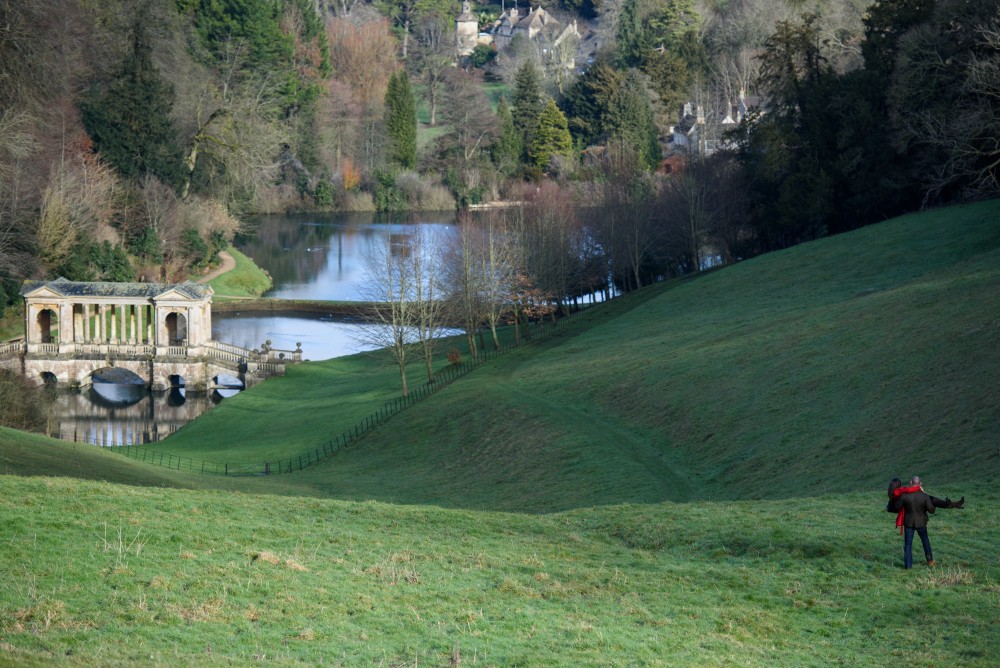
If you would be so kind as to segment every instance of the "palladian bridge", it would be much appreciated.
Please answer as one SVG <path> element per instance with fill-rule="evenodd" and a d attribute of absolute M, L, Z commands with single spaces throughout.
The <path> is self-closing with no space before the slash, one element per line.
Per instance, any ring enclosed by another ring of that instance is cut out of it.
<path fill-rule="evenodd" d="M 76 282 L 61 278 L 53 281 L 26 281 L 20 291 L 25 301 L 25 339 L 0 344 L 0 367 L 17 371 L 36 384 L 52 383 L 66 387 L 86 387 L 92 383 L 94 374 L 111 368 L 128 370 L 143 380 L 148 387 L 159 391 L 182 385 L 192 390 L 205 391 L 232 383 L 225 379 L 236 376 L 246 388 L 268 377 L 285 374 L 285 364 L 301 361 L 301 347 L 293 351 L 278 351 L 266 344 L 259 351 L 211 340 L 211 287 L 188 282 L 179 284 Z"/>

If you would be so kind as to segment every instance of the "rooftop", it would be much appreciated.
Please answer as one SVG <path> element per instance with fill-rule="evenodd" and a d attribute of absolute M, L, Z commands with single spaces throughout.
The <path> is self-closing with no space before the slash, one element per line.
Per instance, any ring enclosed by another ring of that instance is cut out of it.
<path fill-rule="evenodd" d="M 25 281 L 22 286 L 21 295 L 26 297 L 39 289 L 46 288 L 57 294 L 67 297 L 117 297 L 153 299 L 171 291 L 175 291 L 193 300 L 200 300 L 210 296 L 214 293 L 211 287 L 188 282 L 176 284 L 99 282 L 77 282 L 61 277 L 52 281 Z"/>

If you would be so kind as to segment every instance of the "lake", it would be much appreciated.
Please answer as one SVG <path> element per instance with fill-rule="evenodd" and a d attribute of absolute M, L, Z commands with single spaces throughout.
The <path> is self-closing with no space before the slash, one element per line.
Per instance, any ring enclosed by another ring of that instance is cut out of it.
<path fill-rule="evenodd" d="M 444 212 L 405 217 L 383 217 L 372 214 L 305 214 L 260 216 L 255 220 L 256 236 L 236 246 L 270 274 L 275 286 L 264 296 L 286 299 L 346 301 L 360 301 L 367 255 L 389 236 L 406 236 L 419 231 L 446 236 L 454 233 L 454 213 Z M 54 408 L 54 419 L 62 438 L 104 445 L 136 444 L 158 441 L 217 404 L 226 395 L 236 390 L 197 394 L 176 388 L 168 392 L 154 392 L 141 388 L 96 383 L 92 388 L 79 392 L 60 393 Z M 327 315 L 236 313 L 213 313 L 212 339 L 254 349 L 269 339 L 274 349 L 293 350 L 301 342 L 304 359 L 318 361 L 358 353 L 372 348 L 356 338 L 358 325 Z"/>

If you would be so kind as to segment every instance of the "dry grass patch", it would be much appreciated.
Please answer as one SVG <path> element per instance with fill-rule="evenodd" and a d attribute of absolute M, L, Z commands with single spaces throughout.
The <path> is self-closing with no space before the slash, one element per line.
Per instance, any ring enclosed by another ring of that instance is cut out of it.
<path fill-rule="evenodd" d="M 273 552 L 267 551 L 260 551 L 252 554 L 251 561 L 255 562 L 259 561 L 274 565 L 283 565 L 292 570 L 302 572 L 308 572 L 308 569 L 297 561 L 290 558 L 283 558 Z"/>
<path fill-rule="evenodd" d="M 971 585 L 974 581 L 974 577 L 971 571 L 966 570 L 959 567 L 952 568 L 935 568 L 928 571 L 927 574 L 921 576 L 914 581 L 914 589 L 918 591 L 923 589 L 942 588 L 963 585 Z"/>
<path fill-rule="evenodd" d="M 187 622 L 198 622 L 219 621 L 223 619 L 223 614 L 225 603 L 222 599 L 214 598 L 199 604 L 189 606 L 171 605 L 167 607 L 167 611 L 179 617 Z"/>

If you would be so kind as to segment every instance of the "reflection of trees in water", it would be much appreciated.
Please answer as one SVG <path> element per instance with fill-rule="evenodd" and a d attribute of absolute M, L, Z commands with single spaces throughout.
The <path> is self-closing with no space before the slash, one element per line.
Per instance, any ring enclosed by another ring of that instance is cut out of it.
<path fill-rule="evenodd" d="M 255 236 L 240 243 L 238 247 L 271 275 L 276 290 L 291 285 L 305 285 L 314 282 L 326 271 L 332 271 L 338 279 L 361 266 L 362 257 L 371 244 L 388 230 L 395 232 L 402 225 L 421 223 L 434 224 L 449 224 L 454 222 L 454 214 L 450 212 L 431 212 L 405 215 L 378 215 L 370 213 L 344 213 L 267 215 L 257 217 L 254 222 Z"/>

